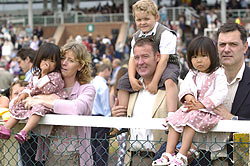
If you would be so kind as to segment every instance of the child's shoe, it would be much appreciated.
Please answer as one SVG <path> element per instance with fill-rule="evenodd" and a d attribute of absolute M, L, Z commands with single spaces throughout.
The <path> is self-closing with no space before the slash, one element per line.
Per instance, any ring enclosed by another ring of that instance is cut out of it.
<path fill-rule="evenodd" d="M 0 126 L 0 139 L 9 139 L 11 134 L 10 133 L 10 129 L 5 128 L 4 126 Z"/>
<path fill-rule="evenodd" d="M 15 139 L 20 143 L 23 144 L 26 140 L 27 142 L 27 138 L 28 136 L 26 132 L 27 131 L 22 130 L 20 132 L 15 135 Z"/>
<path fill-rule="evenodd" d="M 188 164 L 187 157 L 180 153 L 179 152 L 176 156 L 171 162 L 170 166 L 187 166 Z"/>
<path fill-rule="evenodd" d="M 169 153 L 164 152 L 161 156 L 162 157 L 158 159 L 154 161 L 153 160 L 152 166 L 166 166 L 170 165 L 171 162 L 174 157 L 175 156 L 173 156 Z M 164 157 L 165 156 L 167 157 Z"/>

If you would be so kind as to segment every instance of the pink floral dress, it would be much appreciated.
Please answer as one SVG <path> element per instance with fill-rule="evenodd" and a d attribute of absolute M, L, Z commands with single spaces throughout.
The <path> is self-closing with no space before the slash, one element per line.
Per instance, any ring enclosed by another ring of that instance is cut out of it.
<path fill-rule="evenodd" d="M 61 98 L 67 98 L 68 96 L 65 90 L 64 89 L 64 82 L 59 72 L 52 72 L 47 75 L 41 78 L 37 76 L 33 76 L 31 81 L 28 85 L 24 90 L 25 91 L 22 91 L 27 93 L 31 96 L 40 95 L 44 95 L 55 94 Z M 15 105 L 14 105 L 10 108 L 10 112 L 13 118 L 20 120 L 28 119 L 31 115 L 35 114 L 40 116 L 44 116 L 46 113 L 53 112 L 53 109 L 51 109 L 43 105 L 39 104 L 34 106 L 29 110 L 25 109 L 24 104 L 20 102 Z"/>
<path fill-rule="evenodd" d="M 214 114 L 213 109 L 222 104 L 226 97 L 228 91 L 227 86 L 227 79 L 224 73 L 224 69 L 220 68 L 212 73 L 205 73 L 192 71 L 190 70 L 181 86 L 179 94 L 179 99 L 184 105 L 179 108 L 172 116 L 166 118 L 166 123 L 163 125 L 167 127 L 171 125 L 177 132 L 182 133 L 185 126 L 189 126 L 197 132 L 206 133 L 214 127 L 223 118 L 215 113 Z M 185 105 L 184 96 L 188 94 L 192 95 L 205 106 L 205 109 L 193 110 L 188 112 L 186 108 L 184 108 Z"/>

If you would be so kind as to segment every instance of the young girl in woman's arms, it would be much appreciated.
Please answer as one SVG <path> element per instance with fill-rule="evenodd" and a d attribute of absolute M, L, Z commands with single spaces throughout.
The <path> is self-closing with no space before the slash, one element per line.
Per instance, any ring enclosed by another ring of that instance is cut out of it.
<path fill-rule="evenodd" d="M 60 55 L 60 48 L 52 43 L 44 43 L 39 49 L 33 63 L 33 67 L 34 71 L 33 75 L 32 80 L 28 85 L 18 96 L 13 102 L 14 106 L 11 106 L 10 111 L 12 116 L 11 117 L 4 126 L 0 126 L 0 139 L 10 139 L 10 129 L 14 127 L 20 120 L 24 120 L 28 118 L 28 121 L 24 128 L 18 133 L 14 136 L 20 143 L 24 143 L 27 139 L 28 132 L 34 128 L 45 114 L 53 111 L 52 109 L 48 108 L 41 104 L 35 105 L 30 109 L 27 109 L 22 101 L 29 96 L 54 94 L 58 95 L 61 98 L 67 98 L 68 96 L 64 89 L 64 82 L 61 76 L 60 70 L 61 66 Z"/>

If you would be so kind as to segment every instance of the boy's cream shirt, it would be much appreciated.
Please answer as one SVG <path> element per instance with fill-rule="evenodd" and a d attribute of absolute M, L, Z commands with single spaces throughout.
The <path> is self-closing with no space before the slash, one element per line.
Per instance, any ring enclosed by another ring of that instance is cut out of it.
<path fill-rule="evenodd" d="M 167 40 L 161 40 L 159 47 L 160 53 L 161 54 L 175 54 L 176 52 L 176 47 L 177 37 L 172 33 L 166 30 L 161 35 L 161 39 L 169 39 Z M 151 35 L 155 35 L 156 34 L 156 30 L 159 24 L 160 23 L 156 22 L 152 30 L 147 33 L 143 33 L 143 32 L 139 30 L 140 32 L 139 37 L 142 37 L 144 35 L 146 37 Z M 131 42 L 131 48 L 130 57 L 134 57 L 133 49 L 135 42 L 134 36 Z"/>

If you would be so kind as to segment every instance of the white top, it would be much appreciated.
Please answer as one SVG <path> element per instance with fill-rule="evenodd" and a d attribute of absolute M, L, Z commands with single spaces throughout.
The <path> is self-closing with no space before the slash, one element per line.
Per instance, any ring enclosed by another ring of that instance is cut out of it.
<path fill-rule="evenodd" d="M 50 80 L 48 76 L 49 75 L 46 75 L 40 78 L 38 77 L 40 76 L 33 76 L 33 82 L 32 82 L 34 87 L 36 87 L 40 89 L 41 88 L 45 85 L 50 82 Z M 30 93 L 33 91 L 30 89 L 24 89 L 22 92 L 28 93 L 30 97 Z"/>
<path fill-rule="evenodd" d="M 205 144 L 201 145 L 200 149 L 215 151 L 222 150 L 221 156 L 217 156 L 220 157 L 225 157 L 222 155 L 226 155 L 226 149 L 225 149 L 222 147 L 226 145 L 226 141 L 230 135 L 230 133 L 218 133 L 210 132 L 206 134 L 204 134 L 196 133 L 196 134 L 193 140 L 194 141 L 202 142 L 203 140 L 206 142 L 214 142 L 216 137 L 216 145 L 210 147 L 210 144 Z M 230 83 L 227 82 L 228 92 L 227 96 L 223 103 L 229 112 L 231 112 L 232 104 L 238 87 L 239 83 L 243 76 L 243 74 L 245 67 L 245 65 L 244 62 L 240 70 L 233 81 Z"/>
<path fill-rule="evenodd" d="M 177 39 L 176 35 L 175 35 L 171 32 L 167 30 L 165 30 L 161 35 L 160 45 L 159 46 L 160 54 L 175 54 L 176 52 L 176 45 Z M 140 38 L 143 35 L 148 36 L 154 34 L 156 34 L 156 31 L 157 27 L 159 24 L 157 21 L 153 29 L 149 32 L 145 34 L 141 31 L 139 35 Z M 135 42 L 134 36 L 131 42 L 131 51 L 130 56 L 133 57 L 134 57 L 133 49 Z"/>
<path fill-rule="evenodd" d="M 226 97 L 228 92 L 227 85 L 227 79 L 223 68 L 219 68 L 214 72 L 214 76 L 207 73 L 198 72 L 190 70 L 185 78 L 184 82 L 180 85 L 179 99 L 181 99 L 187 94 L 192 94 L 196 99 L 197 101 L 198 96 L 198 92 L 200 93 L 199 95 L 203 96 L 200 101 L 206 108 L 207 109 L 200 109 L 200 111 L 208 112 L 212 114 L 214 114 L 213 109 L 221 104 L 222 104 Z M 211 81 L 210 79 L 215 79 L 215 81 Z M 206 91 L 206 87 L 208 88 Z M 196 79 L 193 78 L 195 77 Z"/>
<path fill-rule="evenodd" d="M 148 91 L 145 88 L 145 86 L 142 78 L 138 79 L 143 83 L 143 89 L 139 91 L 135 104 L 133 112 L 132 118 L 138 119 L 138 123 L 152 119 L 152 111 L 155 100 L 156 94 L 152 94 Z M 132 145 L 131 150 L 134 151 L 140 150 L 151 151 L 154 149 L 151 141 L 153 141 L 153 137 L 152 130 L 148 129 L 134 128 L 130 130 L 131 136 L 130 141 Z M 141 141 L 142 140 L 149 140 L 147 141 Z M 140 141 L 136 141 L 137 140 L 138 140 Z"/>
<path fill-rule="evenodd" d="M 241 68 L 237 74 L 236 76 L 231 83 L 228 83 L 227 81 L 228 90 L 228 94 L 224 102 L 224 104 L 228 111 L 231 112 L 232 106 L 234 99 L 239 83 L 241 80 L 243 76 L 243 73 L 245 69 L 245 64 L 244 62 Z"/>
<path fill-rule="evenodd" d="M 31 82 L 32 74 L 32 69 L 30 69 L 26 74 L 25 72 L 25 77 L 24 81 Z"/>
<path fill-rule="evenodd" d="M 107 86 L 107 82 L 104 78 L 100 76 L 96 76 L 91 82 L 91 83 L 95 88 L 96 92 L 94 102 L 92 111 L 92 115 L 96 115 L 111 116 L 111 112 L 109 98 L 109 87 Z"/>

